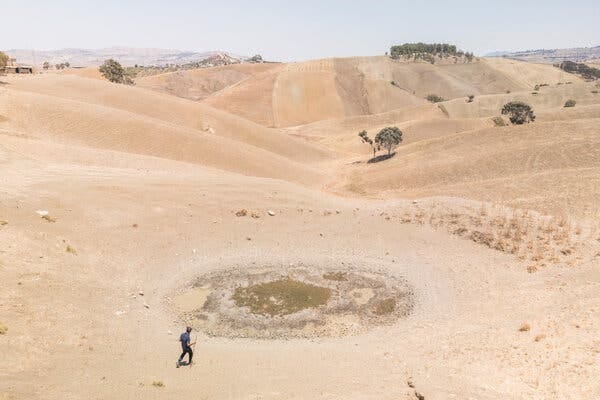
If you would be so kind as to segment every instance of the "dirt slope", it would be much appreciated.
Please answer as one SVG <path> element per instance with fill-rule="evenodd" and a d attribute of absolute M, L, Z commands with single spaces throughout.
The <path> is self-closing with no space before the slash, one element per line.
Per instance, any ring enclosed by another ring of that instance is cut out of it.
<path fill-rule="evenodd" d="M 205 103 L 232 112 L 267 126 L 287 127 L 306 124 L 322 120 L 381 113 L 393 110 L 411 108 L 426 103 L 425 97 L 434 94 L 450 99 L 472 95 L 492 94 L 528 90 L 541 83 L 580 82 L 578 78 L 548 65 L 535 65 L 511 60 L 491 59 L 482 59 L 473 63 L 432 65 L 428 63 L 411 63 L 395 61 L 387 57 L 363 57 L 359 58 L 329 59 L 287 64 L 257 75 L 206 99 Z M 253 96 L 256 91 L 261 94 Z"/>
<path fill-rule="evenodd" d="M 263 72 L 277 67 L 277 64 L 263 63 L 265 64 L 233 64 L 231 65 L 180 71 L 161 74 L 138 78 L 135 81 L 137 86 L 147 88 L 161 92 L 196 101 L 201 100 L 217 92 Z"/>

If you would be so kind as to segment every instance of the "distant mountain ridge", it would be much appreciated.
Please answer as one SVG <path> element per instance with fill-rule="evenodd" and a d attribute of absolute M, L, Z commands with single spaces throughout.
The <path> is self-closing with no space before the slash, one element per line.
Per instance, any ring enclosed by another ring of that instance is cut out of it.
<path fill-rule="evenodd" d="M 236 55 L 222 51 L 197 52 L 168 49 L 140 48 L 116 47 L 99 49 L 79 49 L 37 50 L 17 49 L 7 50 L 6 53 L 12 57 L 16 58 L 18 62 L 39 66 L 48 61 L 51 65 L 67 62 L 74 67 L 100 66 L 106 59 L 113 58 L 125 66 L 143 65 L 148 66 L 163 66 L 169 64 L 183 64 L 200 62 L 212 57 L 217 57 L 231 59 L 240 62 L 248 57 Z"/>
<path fill-rule="evenodd" d="M 594 47 L 573 48 L 555 49 L 546 49 L 530 50 L 514 52 L 499 51 L 486 54 L 485 57 L 502 57 L 526 61 L 532 62 L 549 63 L 555 63 L 565 61 L 584 62 L 589 61 L 600 60 L 600 46 L 596 46 Z"/>

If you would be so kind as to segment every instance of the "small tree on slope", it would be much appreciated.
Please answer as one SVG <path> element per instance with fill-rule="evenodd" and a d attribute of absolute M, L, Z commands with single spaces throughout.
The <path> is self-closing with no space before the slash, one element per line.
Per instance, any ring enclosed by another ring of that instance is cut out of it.
<path fill-rule="evenodd" d="M 373 157 L 375 157 L 376 153 L 376 152 L 378 149 L 376 145 L 372 139 L 370 138 L 365 130 L 362 131 L 357 135 L 361 138 L 362 142 L 370 145 L 372 149 L 373 153 Z"/>
<path fill-rule="evenodd" d="M 388 150 L 388 155 L 390 155 L 393 148 L 394 148 L 402 142 L 402 133 L 400 129 L 396 127 L 386 127 L 381 130 L 375 137 L 375 143 L 378 147 L 382 147 Z"/>
<path fill-rule="evenodd" d="M 535 116 L 531 107 L 527 104 L 523 102 L 517 101 L 512 101 L 504 105 L 502 111 L 501 110 L 502 115 L 509 115 L 509 119 L 511 123 L 519 125 L 535 121 Z"/>
<path fill-rule="evenodd" d="M 121 64 L 116 61 L 112 59 L 107 59 L 99 68 L 99 70 L 102 75 L 111 82 L 116 83 L 129 84 L 133 84 L 133 81 L 126 74 L 124 69 Z"/>

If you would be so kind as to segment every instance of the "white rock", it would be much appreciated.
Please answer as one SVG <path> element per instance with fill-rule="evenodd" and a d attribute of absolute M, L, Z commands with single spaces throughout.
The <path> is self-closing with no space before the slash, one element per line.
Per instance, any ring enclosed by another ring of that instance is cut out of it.
<path fill-rule="evenodd" d="M 117 317 L 118 316 L 122 315 L 126 313 L 127 312 L 119 310 L 114 313 Z"/>
<path fill-rule="evenodd" d="M 46 210 L 37 210 L 36 213 L 41 217 L 46 216 L 50 213 Z"/>
<path fill-rule="evenodd" d="M 274 211 L 270 210 L 267 212 L 269 216 L 274 216 L 276 215 Z"/>

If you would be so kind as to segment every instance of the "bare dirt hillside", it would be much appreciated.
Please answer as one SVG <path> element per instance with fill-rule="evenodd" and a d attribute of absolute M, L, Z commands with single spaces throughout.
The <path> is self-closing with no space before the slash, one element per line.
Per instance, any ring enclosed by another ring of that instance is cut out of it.
<path fill-rule="evenodd" d="M 266 126 L 286 127 L 306 124 L 321 120 L 379 113 L 426 104 L 426 96 L 433 94 L 449 99 L 472 95 L 494 94 L 532 89 L 538 83 L 552 83 L 581 80 L 549 65 L 536 65 L 512 60 L 492 59 L 482 59 L 473 63 L 432 65 L 428 63 L 410 63 L 395 61 L 387 57 L 366 57 L 362 58 L 332 59 L 286 64 L 268 71 L 215 94 L 205 100 L 206 104 L 232 112 Z"/>
<path fill-rule="evenodd" d="M 115 85 L 85 73 L 1 77 L 0 91 L 0 315 L 0 399 L 166 399 L 189 397 L 216 399 L 480 399 L 484 400 L 593 399 L 600 397 L 599 289 L 600 231 L 600 98 L 595 85 L 551 67 L 506 60 L 487 60 L 461 65 L 404 64 L 379 57 L 326 60 L 278 65 L 237 75 L 227 69 L 206 71 L 181 80 L 158 76 L 149 87 Z M 372 150 L 356 136 L 363 128 L 372 137 L 385 126 L 399 126 L 405 138 L 392 158 L 371 163 Z M 538 119 L 524 126 L 495 126 L 503 104 L 513 99 L 530 102 Z M 237 290 L 250 293 L 250 280 L 272 276 L 281 278 L 273 284 L 293 289 L 280 298 L 263 291 L 240 305 Z M 181 349 L 178 340 L 186 325 L 193 325 L 194 365 L 175 368 Z M 307 305 L 284 315 L 265 312 L 291 299 Z M 228 84 L 200 102 L 188 98 L 201 86 L 216 88 Z M 431 91 L 449 100 L 433 104 L 422 99 Z M 297 294 L 306 286 L 325 303 Z M 209 282 L 223 276 L 219 291 Z M 564 108 L 566 99 L 576 100 L 576 107 Z M 251 301 L 265 297 L 261 307 Z"/>
<path fill-rule="evenodd" d="M 143 77 L 136 79 L 136 85 L 154 90 L 197 101 L 201 100 L 219 91 L 266 71 L 274 68 L 279 64 L 260 63 L 262 64 L 235 64 L 224 66 L 179 71 Z"/>

